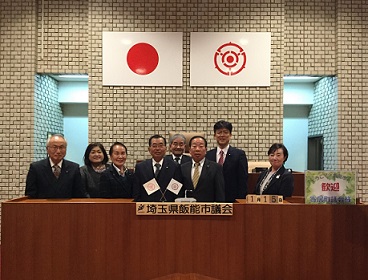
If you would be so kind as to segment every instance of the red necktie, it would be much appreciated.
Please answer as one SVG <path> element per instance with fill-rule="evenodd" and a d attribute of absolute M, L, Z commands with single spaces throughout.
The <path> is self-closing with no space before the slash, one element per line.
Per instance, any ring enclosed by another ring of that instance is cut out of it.
<path fill-rule="evenodd" d="M 222 149 L 220 152 L 220 157 L 218 161 L 219 164 L 222 165 L 223 165 L 224 161 L 224 153 Z"/>

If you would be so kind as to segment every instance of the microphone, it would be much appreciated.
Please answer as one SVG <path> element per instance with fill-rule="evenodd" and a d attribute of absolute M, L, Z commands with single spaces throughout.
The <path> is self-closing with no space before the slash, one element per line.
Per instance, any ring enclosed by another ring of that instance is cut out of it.
<path fill-rule="evenodd" d="M 175 202 L 182 202 L 180 203 L 187 202 L 196 202 L 196 199 L 192 197 L 187 197 L 187 193 L 188 191 L 193 192 L 193 190 L 185 190 L 185 197 L 183 198 L 177 198 L 176 197 Z"/>

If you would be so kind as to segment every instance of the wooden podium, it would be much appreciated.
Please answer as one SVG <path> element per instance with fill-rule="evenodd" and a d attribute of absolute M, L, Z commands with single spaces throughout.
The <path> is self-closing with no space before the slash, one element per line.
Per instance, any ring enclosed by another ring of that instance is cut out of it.
<path fill-rule="evenodd" d="M 368 205 L 307 205 L 300 203 L 290 203 L 266 205 L 235 203 L 233 216 L 136 216 L 134 203 L 121 199 L 30 200 L 25 198 L 20 198 L 2 203 L 2 280 L 31 279 L 37 280 L 44 279 L 110 279 L 229 279 L 365 279 L 368 273 Z"/>

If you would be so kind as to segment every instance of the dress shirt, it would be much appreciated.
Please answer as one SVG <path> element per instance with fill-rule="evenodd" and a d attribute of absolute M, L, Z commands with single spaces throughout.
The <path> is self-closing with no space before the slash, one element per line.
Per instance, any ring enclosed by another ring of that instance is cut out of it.
<path fill-rule="evenodd" d="M 225 163 L 226 156 L 229 148 L 229 145 L 228 145 L 223 149 L 220 148 L 218 147 L 217 146 L 216 159 L 217 164 L 219 161 L 220 155 L 221 157 L 220 153 L 222 149 L 223 152 L 223 162 Z"/>
<path fill-rule="evenodd" d="M 199 177 L 200 177 L 203 165 L 204 165 L 205 158 L 203 158 L 199 163 Z M 193 178 L 193 176 L 195 168 L 195 163 L 196 163 L 193 159 L 192 161 L 192 165 L 191 174 L 191 178 Z"/>
<path fill-rule="evenodd" d="M 55 163 L 53 163 L 53 162 L 50 157 L 49 160 L 51 166 L 53 170 L 54 173 L 54 167 Z M 63 160 L 62 160 L 57 164 L 55 164 L 59 166 L 60 170 L 61 170 Z"/>
<path fill-rule="evenodd" d="M 176 163 L 177 162 L 176 159 L 177 158 L 179 158 L 178 164 L 180 164 L 182 160 L 182 155 L 180 156 L 175 156 L 173 153 L 172 155 L 173 159 Z"/>
<path fill-rule="evenodd" d="M 152 157 L 152 167 L 155 174 L 156 168 L 155 164 L 158 164 L 156 163 L 160 164 L 160 171 L 162 168 L 164 159 L 163 158 L 158 162 L 156 162 Z"/>
<path fill-rule="evenodd" d="M 123 172 L 122 174 L 121 171 L 117 166 L 114 165 L 116 164 L 112 164 L 112 165 L 115 169 L 119 175 L 124 177 L 125 176 L 125 172 L 127 169 L 126 167 Z"/>

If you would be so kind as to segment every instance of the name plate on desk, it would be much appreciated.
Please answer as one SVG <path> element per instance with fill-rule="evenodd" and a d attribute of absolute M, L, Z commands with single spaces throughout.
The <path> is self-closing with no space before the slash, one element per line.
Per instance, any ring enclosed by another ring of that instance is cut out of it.
<path fill-rule="evenodd" d="M 283 202 L 283 196 L 273 195 L 258 195 L 248 194 L 246 198 L 246 203 L 251 204 L 282 204 Z"/>
<path fill-rule="evenodd" d="M 144 202 L 138 203 L 137 201 L 136 206 L 136 215 L 193 215 L 220 216 L 229 216 L 233 215 L 233 204 L 231 203 L 180 203 L 170 202 L 166 203 Z"/>

